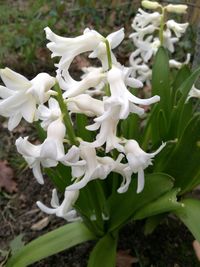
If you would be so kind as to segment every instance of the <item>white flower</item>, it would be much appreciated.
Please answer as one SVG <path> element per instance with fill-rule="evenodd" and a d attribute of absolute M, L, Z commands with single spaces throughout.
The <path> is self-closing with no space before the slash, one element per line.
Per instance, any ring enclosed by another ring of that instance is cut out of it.
<path fill-rule="evenodd" d="M 107 77 L 108 82 L 110 86 L 111 96 L 107 98 L 104 102 L 105 102 L 105 110 L 111 109 L 112 106 L 120 105 L 119 119 L 126 119 L 131 111 L 131 113 L 135 113 L 141 116 L 144 112 L 144 110 L 136 105 L 136 104 L 141 105 L 149 105 L 159 101 L 161 97 L 157 96 L 154 96 L 148 99 L 141 99 L 133 95 L 127 88 L 125 84 L 125 80 L 124 75 L 122 70 L 114 66 L 113 66 L 111 70 L 108 72 Z M 133 83 L 134 81 L 135 87 L 139 87 L 142 83 L 132 78 L 129 78 L 129 86 L 132 80 Z"/>
<path fill-rule="evenodd" d="M 134 43 L 138 48 L 135 52 L 137 51 L 141 53 L 140 54 L 144 62 L 148 62 L 151 58 L 152 56 L 156 54 L 157 51 L 160 46 L 160 41 L 156 36 L 154 39 L 152 35 L 150 35 L 144 40 L 142 40 L 136 39 Z"/>
<path fill-rule="evenodd" d="M 162 8 L 162 4 L 161 6 L 158 2 L 154 1 L 150 1 L 144 0 L 142 2 L 142 6 L 145 8 L 149 9 L 153 9 L 153 10 L 158 8 Z"/>
<path fill-rule="evenodd" d="M 175 33 L 176 37 L 180 38 L 185 32 L 189 24 L 190 23 L 178 23 L 173 20 L 168 20 L 166 24 L 168 28 L 169 29 L 173 31 Z"/>
<path fill-rule="evenodd" d="M 157 29 L 159 28 L 153 25 L 149 25 L 143 28 L 138 28 L 137 31 L 129 35 L 131 36 L 128 36 L 133 39 L 134 42 L 137 39 L 143 40 L 144 36 L 148 34 L 148 35 L 153 33 L 156 29 Z"/>
<path fill-rule="evenodd" d="M 8 130 L 13 130 L 20 122 L 23 117 L 27 122 L 33 122 L 34 120 L 36 109 L 36 105 L 47 101 L 50 96 L 51 92 L 50 88 L 55 85 L 55 79 L 46 73 L 42 73 L 38 74 L 35 78 L 30 81 L 23 76 L 15 72 L 8 68 L 0 69 L 0 74 L 3 81 L 6 87 L 0 85 L 0 97 L 3 98 L 0 102 L 0 113 L 2 116 L 9 117 L 8 126 Z"/>
<path fill-rule="evenodd" d="M 142 58 L 138 57 L 139 58 L 135 58 L 136 56 L 135 52 L 134 52 L 130 54 L 129 61 L 132 68 L 131 76 L 136 78 L 142 82 L 145 82 L 146 84 L 150 84 L 150 80 L 152 76 L 152 71 L 148 66 L 148 65 L 143 62 Z"/>
<path fill-rule="evenodd" d="M 41 120 L 42 120 L 41 126 L 46 130 L 51 123 L 61 117 L 62 114 L 58 103 L 56 99 L 52 98 L 50 98 L 48 102 L 48 107 L 42 104 L 40 105 L 39 106 L 37 110 L 37 118 Z"/>
<path fill-rule="evenodd" d="M 187 101 L 191 98 L 196 97 L 194 98 L 199 98 L 200 100 L 200 90 L 198 89 L 193 85 L 190 91 L 188 96 Z"/>
<path fill-rule="evenodd" d="M 85 165 L 81 166 L 72 166 L 72 176 L 77 178 L 75 183 L 67 187 L 66 190 L 78 190 L 82 188 L 87 185 L 88 182 L 95 179 L 105 179 L 108 175 L 114 168 L 115 166 L 115 162 L 112 158 L 108 157 L 97 157 L 96 155 L 96 151 L 94 148 L 83 143 L 81 143 L 79 147 L 80 151 L 80 157 L 85 161 Z"/>
<path fill-rule="evenodd" d="M 43 176 L 41 170 L 41 165 L 46 168 L 53 167 L 57 165 L 59 160 L 65 156 L 63 144 L 63 140 L 65 136 L 65 127 L 61 120 L 59 119 L 49 124 L 47 131 L 47 137 L 43 143 L 39 145 L 34 145 L 29 142 L 27 137 L 23 138 L 21 137 L 16 140 L 16 144 L 18 152 L 24 157 L 28 164 L 30 168 L 32 168 L 34 176 L 40 184 L 44 184 Z"/>
<path fill-rule="evenodd" d="M 90 117 L 99 116 L 103 115 L 104 109 L 103 101 L 93 98 L 89 95 L 85 94 L 80 94 L 80 95 L 70 98 L 69 97 L 66 101 L 67 105 L 69 111 L 73 113 L 81 113 L 86 115 Z"/>
<path fill-rule="evenodd" d="M 186 11 L 188 7 L 187 5 L 177 4 L 178 5 L 170 4 L 168 5 L 164 8 L 168 11 L 167 12 L 173 13 L 182 14 L 186 13 Z"/>
<path fill-rule="evenodd" d="M 153 157 L 159 153 L 163 148 L 165 145 L 165 143 L 162 144 L 155 152 L 151 153 L 147 153 L 142 150 L 136 140 L 128 140 L 125 145 L 124 147 L 124 151 L 126 155 L 126 157 L 128 161 L 129 166 L 131 169 L 133 173 L 138 173 L 138 180 L 137 193 L 139 193 L 143 190 L 144 186 L 144 169 L 145 169 L 150 165 L 152 165 L 152 161 Z"/>
<path fill-rule="evenodd" d="M 179 38 L 175 37 L 172 37 L 172 34 L 170 30 L 168 29 L 167 29 L 163 32 L 164 42 L 163 44 L 165 48 L 167 48 L 172 54 L 175 51 L 174 44 L 179 41 Z"/>
<path fill-rule="evenodd" d="M 95 67 L 95 69 L 87 74 L 81 81 L 77 81 L 72 78 L 67 70 L 62 71 L 62 73 L 58 70 L 57 74 L 57 78 L 59 85 L 61 88 L 62 89 L 66 91 L 66 92 L 63 93 L 63 97 L 65 98 L 69 97 L 73 97 L 83 93 L 90 88 L 96 87 L 99 83 L 101 83 L 103 79 L 106 76 L 102 73 L 102 69 L 100 68 L 96 69 Z"/>
<path fill-rule="evenodd" d="M 103 79 L 101 82 L 94 87 L 87 90 L 84 92 L 92 96 L 104 95 L 104 90 L 103 90 L 105 86 L 105 82 Z M 83 79 L 91 72 L 92 72 L 97 69 L 103 69 L 99 67 L 83 67 L 82 70 L 84 73 L 81 77 L 81 79 Z"/>
<path fill-rule="evenodd" d="M 97 32 L 93 30 L 91 30 L 87 28 L 84 30 L 83 35 L 73 38 L 67 38 L 59 36 L 52 32 L 50 28 L 46 26 L 45 30 L 47 39 L 51 41 L 47 45 L 47 46 L 52 52 L 52 57 L 62 57 L 58 65 L 57 63 L 57 67 L 62 70 L 66 68 L 68 70 L 69 66 L 75 57 L 80 54 L 85 52 L 92 51 L 96 48 L 101 41 L 104 41 L 105 38 Z"/>
<path fill-rule="evenodd" d="M 180 69 L 183 65 L 187 65 L 190 61 L 191 57 L 191 54 L 188 53 L 185 61 L 184 62 L 180 62 L 172 59 L 170 60 L 169 61 L 169 65 L 171 68 L 175 68 Z"/>
<path fill-rule="evenodd" d="M 94 142 L 90 143 L 85 142 L 88 146 L 97 147 L 99 147 L 106 143 L 106 147 L 105 149 L 106 153 L 115 148 L 119 150 L 120 152 L 121 145 L 119 145 L 120 140 L 121 139 L 116 136 L 117 131 L 117 127 L 119 120 L 119 115 L 120 107 L 121 106 L 117 105 L 104 112 L 103 115 L 95 119 L 94 118 L 95 123 L 85 128 L 91 131 L 95 131 L 99 129 L 100 127 L 100 132 L 97 134 L 96 139 Z"/>
<path fill-rule="evenodd" d="M 137 13 L 132 23 L 132 25 L 133 29 L 137 30 L 139 28 L 143 28 L 150 24 L 154 25 L 155 27 L 159 27 L 161 18 L 161 14 L 159 12 L 149 13 L 146 12 L 140 8 L 139 8 Z"/>
<path fill-rule="evenodd" d="M 54 214 L 59 217 L 61 217 L 70 222 L 71 221 L 80 220 L 80 217 L 78 217 L 77 213 L 72 207 L 75 203 L 79 196 L 79 191 L 69 191 L 65 190 L 65 193 L 63 202 L 60 205 L 56 189 L 53 189 L 52 191 L 52 195 L 51 204 L 52 208 L 50 208 L 45 205 L 39 201 L 36 202 L 37 206 L 44 212 L 48 214 Z"/>
<path fill-rule="evenodd" d="M 110 48 L 111 57 L 112 63 L 113 64 L 117 65 L 118 63 L 113 53 L 112 54 L 112 49 L 116 48 L 122 41 L 124 38 L 124 28 L 121 29 L 107 36 L 106 38 L 109 44 Z M 101 62 L 103 70 L 108 70 L 108 61 L 106 47 L 105 41 L 100 43 L 99 44 L 95 50 L 89 55 L 89 58 L 98 58 Z"/>

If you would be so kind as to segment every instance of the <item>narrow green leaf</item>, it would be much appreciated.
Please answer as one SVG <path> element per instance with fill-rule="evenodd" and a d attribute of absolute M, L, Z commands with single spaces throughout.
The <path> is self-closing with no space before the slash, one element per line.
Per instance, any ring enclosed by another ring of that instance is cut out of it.
<path fill-rule="evenodd" d="M 171 109 L 171 91 L 170 78 L 169 59 L 168 54 L 165 48 L 164 47 L 160 47 L 156 54 L 154 61 L 152 73 L 152 91 L 153 95 L 159 95 L 160 97 L 160 101 L 158 105 L 163 109 L 165 114 L 166 118 L 168 118 L 170 109 Z"/>
<path fill-rule="evenodd" d="M 166 216 L 166 214 L 159 214 L 148 218 L 147 219 L 145 223 L 144 230 L 144 234 L 147 235 L 152 234 L 153 232 L 159 224 Z"/>
<path fill-rule="evenodd" d="M 128 192 L 120 194 L 116 192 L 116 193 L 112 195 L 108 201 L 110 209 L 110 219 L 108 222 L 108 228 L 110 231 L 116 229 L 120 226 L 124 224 L 133 216 L 135 212 L 142 208 L 144 206 L 155 200 L 165 193 L 172 189 L 173 185 L 172 178 L 166 174 L 160 173 L 153 173 L 155 174 L 146 175 L 145 180 L 145 185 L 144 189 L 141 193 L 137 194 L 136 191 L 137 185 L 137 181 L 134 177 L 129 187 Z"/>
<path fill-rule="evenodd" d="M 90 142 L 88 141 L 92 141 L 93 136 L 93 132 L 87 130 L 85 127 L 89 125 L 89 122 L 87 116 L 83 114 L 76 114 L 76 126 L 77 124 L 76 134 L 77 136 L 82 138 L 84 140 Z"/>
<path fill-rule="evenodd" d="M 185 205 L 175 211 L 174 212 L 187 227 L 191 232 L 194 235 L 195 239 L 199 241 L 200 243 L 200 202 L 199 200 L 191 199 L 186 199 L 181 202 Z"/>
<path fill-rule="evenodd" d="M 107 235 L 100 239 L 94 248 L 90 255 L 89 261 L 87 266 L 90 267 L 115 267 L 116 256 L 117 238 L 116 236 L 112 236 L 111 234 L 107 234 Z"/>
<path fill-rule="evenodd" d="M 74 222 L 76 223 L 71 223 L 61 227 L 46 234 L 32 241 L 26 245 L 18 252 L 11 257 L 6 266 L 7 267 L 24 267 L 28 265 L 38 261 L 44 258 L 62 251 L 69 248 L 86 241 L 95 239 L 95 237 L 82 222 Z"/>
<path fill-rule="evenodd" d="M 170 156 L 166 159 L 163 165 L 163 172 L 167 173 L 175 178 L 175 186 L 182 189 L 182 193 L 188 191 L 188 187 L 192 184 L 196 183 L 194 179 L 198 178 L 197 174 L 199 173 L 200 169 L 198 162 L 200 162 L 200 148 L 199 144 L 200 136 L 200 117 L 197 113 L 190 121 L 186 128 L 181 137 L 178 141 Z"/>
<path fill-rule="evenodd" d="M 178 89 L 191 74 L 191 72 L 189 68 L 187 68 L 189 67 L 185 65 L 179 70 L 178 71 L 176 75 L 176 77 L 173 83 L 172 88 L 173 88 L 172 92 L 174 95 L 175 97 L 175 94 Z"/>
<path fill-rule="evenodd" d="M 179 191 L 180 193 L 180 189 L 174 189 L 160 197 L 156 200 L 146 205 L 135 213 L 133 217 L 134 220 L 140 220 L 148 217 L 153 216 L 167 212 L 171 212 L 172 211 L 183 205 L 181 203 L 177 202 L 177 195 Z"/>

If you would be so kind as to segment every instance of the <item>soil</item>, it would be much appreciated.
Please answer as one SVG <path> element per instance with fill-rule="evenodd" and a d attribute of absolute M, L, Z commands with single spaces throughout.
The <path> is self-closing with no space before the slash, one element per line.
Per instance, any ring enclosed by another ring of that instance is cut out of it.
<path fill-rule="evenodd" d="M 44 186 L 39 185 L 34 178 L 31 171 L 26 168 L 19 168 L 19 166 L 23 166 L 20 157 L 16 152 L 15 147 L 13 146 L 15 138 L 20 135 L 25 135 L 23 126 L 17 129 L 14 134 L 10 134 L 1 123 L 1 131 L 0 135 L 3 145 L 0 146 L 0 159 L 7 159 L 15 173 L 15 180 L 17 183 L 18 189 L 17 193 L 9 194 L 3 191 L 0 192 L 0 207 L 1 211 L 0 216 L 1 225 L 0 230 L 0 250 L 8 250 L 9 245 L 11 240 L 21 233 L 24 234 L 23 240 L 27 242 L 47 232 L 65 224 L 64 220 L 51 216 L 49 218 L 36 207 L 36 201 L 41 200 L 44 202 L 49 203 L 51 192 L 53 186 L 50 180 L 46 177 Z M 200 264 L 197 260 L 192 247 L 192 243 L 194 239 L 185 226 L 174 217 L 167 217 L 150 236 L 145 236 L 143 232 L 143 222 L 131 223 L 121 230 L 119 237 L 118 251 L 123 251 L 133 257 L 138 259 L 138 263 L 134 263 L 128 266 L 141 267 L 193 267 L 200 266 Z M 60 267 L 83 267 L 87 266 L 87 260 L 95 242 L 85 243 L 31 265 L 35 267 L 59 266 Z M 44 218 L 48 220 L 47 226 L 40 230 L 32 230 L 33 225 Z M 117 267 L 124 267 L 121 264 Z"/>

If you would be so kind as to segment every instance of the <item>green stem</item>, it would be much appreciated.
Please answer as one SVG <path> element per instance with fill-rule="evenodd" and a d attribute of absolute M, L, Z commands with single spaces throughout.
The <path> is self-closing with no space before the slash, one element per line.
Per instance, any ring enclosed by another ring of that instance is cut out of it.
<path fill-rule="evenodd" d="M 109 42 L 106 38 L 105 40 L 106 48 L 108 63 L 108 69 L 109 71 L 112 67 L 112 64 L 111 51 Z"/>
<path fill-rule="evenodd" d="M 105 38 L 106 49 L 108 64 L 108 69 L 109 71 L 112 67 L 112 63 L 111 52 L 109 41 L 106 39 Z M 110 85 L 108 84 L 106 84 L 105 88 L 105 92 L 107 96 L 110 96 L 111 95 L 110 90 Z"/>
<path fill-rule="evenodd" d="M 76 137 L 71 121 L 70 117 L 68 112 L 67 105 L 64 101 L 63 97 L 62 96 L 62 92 L 58 84 L 56 84 L 55 87 L 57 94 L 57 96 L 56 97 L 58 102 L 63 116 L 63 120 L 67 129 L 68 137 L 72 145 L 78 145 L 78 143 L 76 139 Z"/>
<path fill-rule="evenodd" d="M 160 27 L 159 33 L 159 37 L 161 45 L 162 47 L 164 40 L 164 39 L 163 35 L 165 22 L 165 8 L 162 8 L 161 18 Z"/>

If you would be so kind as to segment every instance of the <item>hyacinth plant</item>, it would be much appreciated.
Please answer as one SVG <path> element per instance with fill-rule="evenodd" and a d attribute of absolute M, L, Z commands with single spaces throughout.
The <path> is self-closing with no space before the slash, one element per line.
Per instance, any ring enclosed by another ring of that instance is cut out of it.
<path fill-rule="evenodd" d="M 9 118 L 7 128 L 11 131 L 18 126 L 23 117 L 27 122 L 36 124 L 42 144 L 32 144 L 27 136 L 16 139 L 17 150 L 25 159 L 38 182 L 45 185 L 45 179 L 50 178 L 55 186 L 49 206 L 42 204 L 42 195 L 36 205 L 45 213 L 60 217 L 67 221 L 65 225 L 42 236 L 28 243 L 8 260 L 7 267 L 22 267 L 86 241 L 95 239 L 96 243 L 87 262 L 89 267 L 114 267 L 119 230 L 131 221 L 145 220 L 145 233 L 151 233 L 163 218 L 172 213 L 182 220 L 199 242 L 200 240 L 200 201 L 186 197 L 188 193 L 200 183 L 200 117 L 198 103 L 194 97 L 200 97 L 199 90 L 193 86 L 200 73 L 200 68 L 192 72 L 188 66 L 184 65 L 171 74 L 168 53 L 164 45 L 165 31 L 170 35 L 173 30 L 178 37 L 184 27 L 171 20 L 172 29 L 166 22 L 171 13 L 186 13 L 187 5 L 171 5 L 161 6 L 158 2 L 142 1 L 143 7 L 151 11 L 144 11 L 140 8 L 140 15 L 136 17 L 139 35 L 137 39 L 148 45 L 151 38 L 150 24 L 156 27 L 159 33 L 158 45 L 153 63 L 152 75 L 151 96 L 142 98 L 138 97 L 143 86 L 142 82 L 132 75 L 137 71 L 133 67 L 125 67 L 118 62 L 112 50 L 124 40 L 124 28 L 103 37 L 99 32 L 86 28 L 83 35 L 73 38 L 61 37 L 52 32 L 50 28 L 45 28 L 46 36 L 49 41 L 47 46 L 52 53 L 52 57 L 58 57 L 59 61 L 56 65 L 56 78 L 46 73 L 40 73 L 34 79 L 30 80 L 8 68 L 1 69 L 0 74 L 5 86 L 0 86 L 0 115 Z M 97 58 L 101 64 L 100 68 L 90 67 L 78 82 L 70 74 L 70 65 L 76 56 L 89 51 L 89 58 Z M 144 38 L 143 32 L 148 32 L 148 38 Z M 152 16 L 152 9 L 156 15 Z M 145 14 L 145 19 L 141 14 Z"/>

